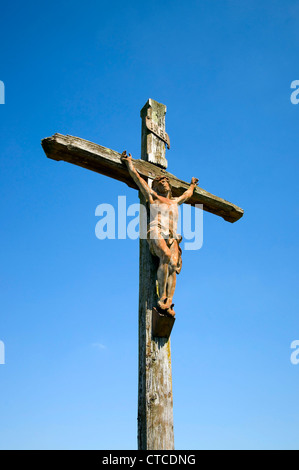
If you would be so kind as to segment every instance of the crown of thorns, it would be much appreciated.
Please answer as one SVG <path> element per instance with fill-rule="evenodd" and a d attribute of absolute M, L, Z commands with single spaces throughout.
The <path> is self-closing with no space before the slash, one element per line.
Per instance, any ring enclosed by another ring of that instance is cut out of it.
<path fill-rule="evenodd" d="M 162 176 L 158 176 L 153 180 L 158 182 L 164 179 L 165 179 L 169 182 L 167 183 L 170 183 L 170 181 L 168 177 L 166 176 L 160 175 Z"/>
<path fill-rule="evenodd" d="M 158 188 L 158 185 L 160 181 L 164 179 L 167 180 L 168 183 L 170 187 L 170 195 L 172 195 L 171 186 L 169 178 L 166 176 L 162 176 L 164 175 L 160 176 L 159 176 L 154 179 L 152 184 L 152 188 L 155 192 Z"/>

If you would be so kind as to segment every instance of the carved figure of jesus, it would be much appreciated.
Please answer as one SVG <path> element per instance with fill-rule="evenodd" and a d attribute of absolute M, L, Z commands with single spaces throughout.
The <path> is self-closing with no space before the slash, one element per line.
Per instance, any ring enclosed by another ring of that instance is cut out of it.
<path fill-rule="evenodd" d="M 157 273 L 158 289 L 158 308 L 164 313 L 175 316 L 173 300 L 176 284 L 176 276 L 180 273 L 182 265 L 182 251 L 180 247 L 182 236 L 177 234 L 178 215 L 178 206 L 184 203 L 191 197 L 198 182 L 198 179 L 192 178 L 190 186 L 180 197 L 173 198 L 170 183 L 168 177 L 161 176 L 154 179 L 151 188 L 139 174 L 134 167 L 131 154 L 127 155 L 126 150 L 122 154 L 122 161 L 126 163 L 128 170 L 132 178 L 139 188 L 146 200 L 150 211 L 150 219 L 147 230 L 147 240 L 152 254 L 159 258 L 159 265 Z"/>

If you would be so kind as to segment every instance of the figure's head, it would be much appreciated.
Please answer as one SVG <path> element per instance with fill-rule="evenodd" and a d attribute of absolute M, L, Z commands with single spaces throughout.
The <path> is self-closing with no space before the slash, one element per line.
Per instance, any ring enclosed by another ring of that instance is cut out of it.
<path fill-rule="evenodd" d="M 160 176 L 155 178 L 152 184 L 152 189 L 159 194 L 165 197 L 171 198 L 172 194 L 170 182 L 168 177 L 164 176 Z"/>

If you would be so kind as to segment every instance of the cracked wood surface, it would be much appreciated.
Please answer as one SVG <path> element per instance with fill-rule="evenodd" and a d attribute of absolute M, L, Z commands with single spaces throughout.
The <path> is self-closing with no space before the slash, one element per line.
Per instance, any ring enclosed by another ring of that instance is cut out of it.
<path fill-rule="evenodd" d="M 131 188 L 138 189 L 128 172 L 126 167 L 121 160 L 121 153 L 77 137 L 59 134 L 51 136 L 42 140 L 42 146 L 48 158 L 58 161 L 64 161 L 113 178 L 125 183 Z M 244 212 L 241 208 L 198 187 L 197 187 L 192 197 L 187 203 L 193 205 L 202 204 L 205 211 L 209 212 L 221 217 L 225 220 L 232 223 L 237 221 L 243 216 Z M 190 183 L 185 182 L 161 168 L 152 163 L 140 159 L 133 160 L 136 169 L 142 177 L 154 179 L 157 176 L 166 175 L 170 180 L 173 196 L 178 197 L 188 188 Z"/>
<path fill-rule="evenodd" d="M 157 294 L 156 283 L 159 260 L 151 254 L 147 240 L 140 238 L 139 300 L 139 374 L 138 397 L 138 450 L 174 450 L 173 400 L 171 356 L 171 338 L 160 338 L 154 337 L 152 327 L 152 309 L 157 306 Z M 141 110 L 142 125 L 141 146 L 141 153 L 142 163 L 146 163 L 151 158 L 151 167 L 155 168 L 161 161 L 161 143 L 157 137 L 152 135 L 148 141 L 149 132 L 145 121 L 149 110 L 155 123 L 165 129 L 165 120 L 166 106 L 150 99 Z M 150 214 L 147 210 L 147 222 L 140 216 L 140 225 L 141 233 L 146 232 Z M 147 207 L 143 194 L 139 191 L 140 203 Z M 150 177 L 146 180 L 150 185 Z"/>

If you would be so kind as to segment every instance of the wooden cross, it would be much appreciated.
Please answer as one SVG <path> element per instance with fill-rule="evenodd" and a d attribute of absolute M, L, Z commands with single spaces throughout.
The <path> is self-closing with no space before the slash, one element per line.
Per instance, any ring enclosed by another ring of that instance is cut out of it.
<path fill-rule="evenodd" d="M 173 405 L 171 363 L 170 338 L 153 336 L 152 323 L 152 313 L 157 301 L 156 284 L 156 261 L 150 252 L 147 240 L 140 238 L 140 270 L 139 293 L 139 379 L 138 402 L 138 450 L 174 450 L 173 415 Z M 123 182 L 129 186 L 138 189 L 121 158 L 121 154 L 112 150 L 76 137 L 55 134 L 54 136 L 42 140 L 42 146 L 47 156 L 53 160 L 68 162 L 113 178 Z M 168 177 L 172 188 L 173 197 L 181 196 L 188 188 L 189 184 L 166 172 L 167 164 L 165 157 L 165 145 L 170 146 L 169 138 L 165 130 L 165 122 L 166 106 L 150 99 L 141 110 L 142 126 L 141 160 L 133 160 L 134 166 L 140 175 L 148 182 L 159 176 L 164 175 Z M 202 204 L 204 210 L 217 215 L 232 223 L 240 219 L 243 215 L 243 210 L 231 203 L 209 193 L 198 186 L 187 203 L 192 205 Z M 139 192 L 141 204 L 146 204 L 143 195 Z M 145 227 L 140 226 L 140 231 L 144 233 Z M 144 223 L 141 216 L 140 223 Z"/>

